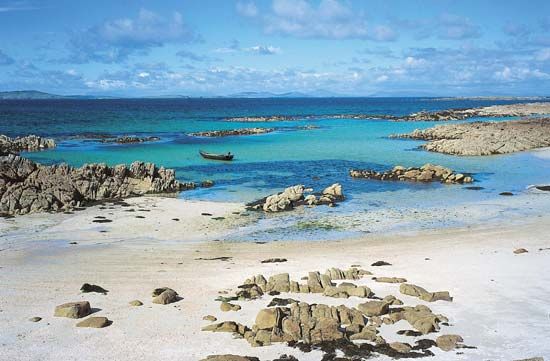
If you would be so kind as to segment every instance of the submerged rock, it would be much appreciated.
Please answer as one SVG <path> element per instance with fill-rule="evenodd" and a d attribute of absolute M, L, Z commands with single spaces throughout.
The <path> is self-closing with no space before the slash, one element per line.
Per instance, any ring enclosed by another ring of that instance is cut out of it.
<path fill-rule="evenodd" d="M 159 141 L 160 139 L 159 137 L 153 136 L 146 137 L 126 136 L 120 136 L 122 137 L 112 138 L 105 138 L 101 139 L 102 144 L 103 143 L 108 143 L 129 144 Z"/>
<path fill-rule="evenodd" d="M 221 137 L 232 136 L 253 135 L 264 134 L 272 132 L 276 129 L 273 128 L 240 128 L 242 129 L 222 130 L 205 131 L 201 132 L 189 133 L 190 136 L 211 137 Z"/>

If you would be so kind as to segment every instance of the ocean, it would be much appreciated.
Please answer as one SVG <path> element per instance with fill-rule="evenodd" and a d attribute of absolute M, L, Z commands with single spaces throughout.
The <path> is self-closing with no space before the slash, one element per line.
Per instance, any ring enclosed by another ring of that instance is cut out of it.
<path fill-rule="evenodd" d="M 318 191 L 335 182 L 343 184 L 346 201 L 335 208 L 320 207 L 298 211 L 288 215 L 263 217 L 253 226 L 234 234 L 234 238 L 262 239 L 267 234 L 283 239 L 305 237 L 339 237 L 388 229 L 463 225 L 469 221 L 468 216 L 453 212 L 475 205 L 501 201 L 500 192 L 524 193 L 529 185 L 547 183 L 550 178 L 550 162 L 530 152 L 485 157 L 460 157 L 427 152 L 418 149 L 420 141 L 389 139 L 388 135 L 431 127 L 442 122 L 400 122 L 378 119 L 333 119 L 330 115 L 353 114 L 407 115 L 414 112 L 515 103 L 521 101 L 503 100 L 416 98 L 329 98 L 205 99 L 190 99 L 18 100 L 0 101 L 0 133 L 12 136 L 35 134 L 57 139 L 58 147 L 51 150 L 23 154 L 28 158 L 46 164 L 65 162 L 75 166 L 93 162 L 102 162 L 112 165 L 140 160 L 176 169 L 178 180 L 199 182 L 208 178 L 216 183 L 213 188 L 182 192 L 181 198 L 230 202 L 248 202 L 296 184 L 303 184 Z M 460 185 L 424 184 L 372 181 L 349 178 L 348 171 L 352 168 L 388 169 L 395 165 L 418 166 L 427 163 L 439 164 L 461 172 L 472 173 L 479 191 Z M 239 128 L 264 127 L 277 128 L 274 132 L 260 135 L 213 138 L 188 136 L 190 132 Z M 107 144 L 85 138 L 90 133 L 160 137 L 161 141 L 136 144 Z M 276 122 L 228 122 L 225 118 L 268 115 L 307 116 L 307 119 Z M 234 162 L 224 163 L 202 159 L 197 152 L 202 149 L 211 152 L 232 152 L 236 156 Z M 501 217 L 529 211 L 529 207 L 510 208 L 502 206 L 496 214 L 481 212 L 480 217 Z M 306 125 L 313 125 L 314 129 L 302 129 Z M 443 210 L 447 211 L 447 217 L 441 216 Z"/>

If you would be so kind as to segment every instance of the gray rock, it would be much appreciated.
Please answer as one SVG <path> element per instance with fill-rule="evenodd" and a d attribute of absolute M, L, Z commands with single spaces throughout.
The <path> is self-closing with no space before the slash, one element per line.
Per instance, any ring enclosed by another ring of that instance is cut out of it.
<path fill-rule="evenodd" d="M 162 304 L 164 305 L 172 303 L 178 301 L 178 293 L 172 289 L 168 288 L 161 288 L 153 291 L 153 298 L 152 302 L 156 304 Z"/>
<path fill-rule="evenodd" d="M 103 328 L 109 326 L 112 322 L 105 317 L 90 317 L 76 324 L 77 327 L 100 328 Z"/>
<path fill-rule="evenodd" d="M 0 156 L 0 214 L 17 215 L 37 212 L 65 210 L 99 201 L 119 199 L 153 193 L 172 193 L 194 187 L 194 184 L 183 184 L 175 179 L 175 173 L 172 169 L 157 168 L 153 163 L 133 162 L 130 167 L 123 165 L 109 167 L 104 164 L 87 164 L 79 168 L 74 168 L 64 164 L 45 166 L 15 155 Z"/>
<path fill-rule="evenodd" d="M 77 318 L 81 318 L 87 316 L 91 313 L 91 309 L 90 305 L 88 301 L 81 301 L 77 302 L 66 303 L 55 307 L 54 316 L 59 317 Z"/>
<path fill-rule="evenodd" d="M 22 151 L 37 151 L 53 148 L 57 145 L 54 140 L 50 138 L 44 138 L 35 135 L 31 135 L 23 137 L 11 138 L 4 135 L 0 135 L 0 155 L 6 155 L 12 153 L 18 153 Z"/>

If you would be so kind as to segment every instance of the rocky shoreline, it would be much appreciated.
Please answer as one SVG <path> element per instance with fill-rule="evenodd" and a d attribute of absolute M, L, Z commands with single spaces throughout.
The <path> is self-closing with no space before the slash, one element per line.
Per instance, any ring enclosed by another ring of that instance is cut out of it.
<path fill-rule="evenodd" d="M 307 115 L 285 115 L 255 116 L 224 118 L 225 121 L 236 122 L 266 122 L 289 121 L 317 119 L 361 119 L 365 120 L 374 119 L 379 119 L 399 121 L 444 121 L 463 120 L 476 117 L 520 117 L 550 114 L 550 102 L 538 102 L 534 103 L 524 103 L 504 105 L 498 105 L 474 108 L 452 109 L 433 111 L 423 111 L 407 115 L 399 116 L 380 114 L 357 114 Z"/>
<path fill-rule="evenodd" d="M 421 182 L 439 182 L 449 184 L 456 184 L 471 183 L 475 180 L 468 174 L 457 173 L 448 168 L 437 165 L 426 164 L 421 167 L 412 167 L 406 168 L 402 166 L 396 166 L 390 170 L 382 172 L 378 172 L 374 170 L 358 170 L 352 169 L 349 173 L 351 177 L 387 181 L 398 181 Z"/>
<path fill-rule="evenodd" d="M 420 147 L 429 151 L 455 155 L 474 156 L 504 154 L 546 147 L 550 147 L 550 118 L 534 118 L 515 121 L 499 122 L 479 122 L 437 126 L 423 130 L 416 130 L 411 133 L 394 135 L 389 137 L 396 138 L 423 140 L 429 141 Z"/>
<path fill-rule="evenodd" d="M 252 135 L 256 135 L 270 133 L 276 130 L 273 128 L 241 128 L 243 129 L 220 130 L 205 131 L 199 132 L 189 133 L 188 136 L 205 137 L 220 137 L 233 136 Z"/>
<path fill-rule="evenodd" d="M 79 168 L 75 168 L 64 164 L 48 166 L 38 164 L 30 160 L 14 155 L 0 156 L 0 215 L 18 215 L 36 212 L 44 212 L 68 210 L 101 201 L 118 199 L 149 194 L 158 194 L 175 193 L 183 190 L 195 188 L 195 183 L 182 183 L 175 179 L 175 174 L 174 170 L 158 167 L 151 163 L 135 162 L 128 167 L 124 164 L 111 167 L 104 164 L 87 164 Z"/>
<path fill-rule="evenodd" d="M 57 147 L 56 146 L 55 140 L 50 138 L 45 138 L 38 136 L 34 135 L 30 135 L 22 137 L 11 138 L 4 135 L 0 135 L 0 156 L 10 154 L 17 154 L 23 151 L 36 151 L 48 149 Z"/>

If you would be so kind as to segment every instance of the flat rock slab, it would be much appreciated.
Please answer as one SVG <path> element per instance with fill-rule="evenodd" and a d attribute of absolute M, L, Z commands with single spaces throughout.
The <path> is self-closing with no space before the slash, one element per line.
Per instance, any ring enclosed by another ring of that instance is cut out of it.
<path fill-rule="evenodd" d="M 63 304 L 55 307 L 54 316 L 58 317 L 77 318 L 81 318 L 87 316 L 91 313 L 91 309 L 90 305 L 88 301 L 82 301 L 78 302 L 72 302 Z"/>
<path fill-rule="evenodd" d="M 103 328 L 109 326 L 112 322 L 105 317 L 90 317 L 76 324 L 77 327 L 100 328 Z"/>

